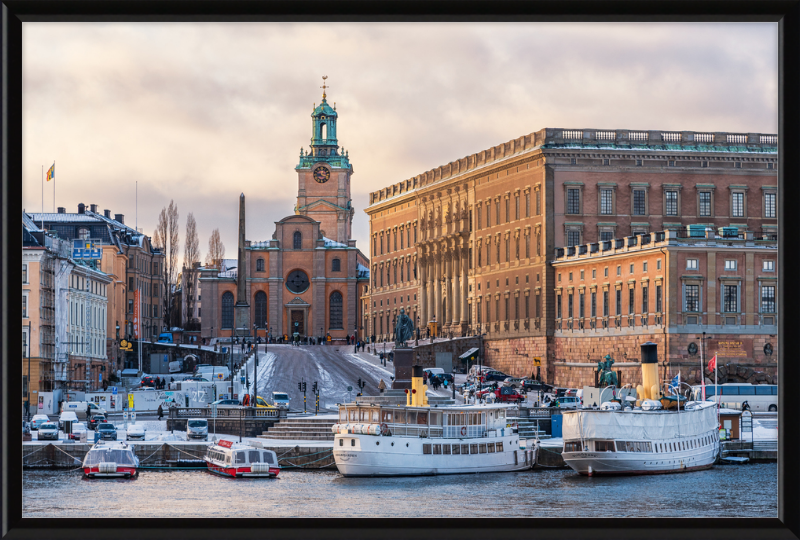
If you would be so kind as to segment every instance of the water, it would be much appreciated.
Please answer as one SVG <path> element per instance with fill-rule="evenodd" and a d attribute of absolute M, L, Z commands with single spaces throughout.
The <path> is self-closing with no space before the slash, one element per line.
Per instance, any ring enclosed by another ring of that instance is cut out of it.
<path fill-rule="evenodd" d="M 335 471 L 313 471 L 283 470 L 278 479 L 227 479 L 201 470 L 142 471 L 135 480 L 84 480 L 80 471 L 23 471 L 23 516 L 31 517 L 403 517 L 777 517 L 777 463 L 765 463 L 740 466 L 717 466 L 709 470 L 690 473 L 632 477 L 583 477 L 570 470 L 539 469 L 527 472 L 402 478 L 345 478 Z"/>

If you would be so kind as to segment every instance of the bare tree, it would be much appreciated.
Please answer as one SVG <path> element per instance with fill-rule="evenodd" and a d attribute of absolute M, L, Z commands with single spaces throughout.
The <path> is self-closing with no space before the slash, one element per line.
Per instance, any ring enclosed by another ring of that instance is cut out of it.
<path fill-rule="evenodd" d="M 196 223 L 193 213 L 189 213 L 187 217 L 185 238 L 184 263 L 182 274 L 184 278 L 185 286 L 182 292 L 183 298 L 187 309 L 184 324 L 186 330 L 194 329 L 195 318 L 193 316 L 197 293 L 196 285 L 197 270 L 194 265 L 199 262 L 200 258 L 199 242 L 197 232 Z"/>
<path fill-rule="evenodd" d="M 221 268 L 221 261 L 224 257 L 225 253 L 225 247 L 221 240 L 218 227 L 212 233 L 209 239 L 206 261 L 207 265 L 213 266 L 217 268 Z"/>
<path fill-rule="evenodd" d="M 179 251 L 179 226 L 178 221 L 179 215 L 177 206 L 172 199 L 168 206 L 163 208 L 159 216 L 153 239 L 155 245 L 161 249 L 165 256 L 164 268 L 162 279 L 163 283 L 164 317 L 165 326 L 170 327 L 171 317 L 173 306 L 171 300 L 174 293 L 178 271 L 177 264 L 177 258 Z"/>

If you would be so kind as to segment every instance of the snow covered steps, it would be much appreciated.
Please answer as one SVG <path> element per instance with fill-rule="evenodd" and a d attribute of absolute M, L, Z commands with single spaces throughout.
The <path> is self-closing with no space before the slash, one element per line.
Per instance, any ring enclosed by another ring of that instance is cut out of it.
<path fill-rule="evenodd" d="M 327 440 L 331 441 L 335 438 L 331 428 L 338 420 L 335 418 L 298 417 L 300 418 L 289 418 L 283 419 L 258 436 L 260 438 L 271 439 L 294 440 Z"/>

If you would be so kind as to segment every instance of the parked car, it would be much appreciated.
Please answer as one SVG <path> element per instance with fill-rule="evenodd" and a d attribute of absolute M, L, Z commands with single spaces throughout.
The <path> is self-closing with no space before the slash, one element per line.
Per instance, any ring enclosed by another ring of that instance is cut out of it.
<path fill-rule="evenodd" d="M 116 428 L 113 424 L 106 422 L 97 425 L 96 430 L 99 435 L 101 440 L 117 440 L 117 432 Z"/>
<path fill-rule="evenodd" d="M 485 373 L 484 378 L 484 382 L 499 381 L 503 381 L 510 376 L 499 371 L 490 371 Z"/>
<path fill-rule="evenodd" d="M 494 389 L 490 387 L 476 393 L 476 396 L 483 396 L 484 398 L 489 394 L 495 394 L 495 400 L 501 402 L 518 402 L 522 401 L 526 398 L 513 389 L 505 386 Z"/>
<path fill-rule="evenodd" d="M 65 411 L 60 414 L 58 424 L 59 429 L 64 430 L 64 421 L 71 421 L 77 424 L 78 420 L 76 413 L 71 411 Z"/>
<path fill-rule="evenodd" d="M 141 380 L 141 387 L 155 387 L 155 378 L 151 376 L 147 375 L 149 376 L 144 376 Z"/>
<path fill-rule="evenodd" d="M 92 429 L 92 430 L 96 429 L 97 425 L 101 423 L 107 422 L 107 418 L 106 415 L 99 414 L 91 417 L 88 421 L 88 429 Z"/>
<path fill-rule="evenodd" d="M 579 408 L 581 404 L 580 399 L 576 397 L 564 396 L 565 397 L 556 398 L 559 404 L 559 408 Z"/>
<path fill-rule="evenodd" d="M 525 379 L 523 382 L 523 389 L 529 392 L 550 392 L 554 389 L 552 386 L 535 380 L 536 379 Z"/>
<path fill-rule="evenodd" d="M 452 374 L 448 373 L 445 373 L 444 369 L 440 368 L 425 368 L 423 371 L 427 373 L 429 381 L 434 377 L 438 377 L 440 382 L 443 382 L 444 379 L 448 379 L 448 383 L 453 383 L 454 379 Z"/>
<path fill-rule="evenodd" d="M 191 418 L 187 420 L 187 427 L 186 432 L 187 436 L 187 440 L 194 439 L 198 439 L 207 440 L 208 436 L 208 421 L 204 419 Z"/>
<path fill-rule="evenodd" d="M 241 406 L 241 401 L 234 399 L 222 399 L 211 403 L 218 407 L 222 406 L 223 407 L 237 407 Z"/>
<path fill-rule="evenodd" d="M 127 427 L 126 436 L 126 440 L 145 440 L 146 434 L 145 428 L 142 425 L 132 424 Z"/>
<path fill-rule="evenodd" d="M 173 337 L 172 333 L 168 332 L 163 332 L 159 334 L 159 336 L 157 342 L 164 343 L 173 343 Z"/>
<path fill-rule="evenodd" d="M 87 428 L 85 424 L 81 422 L 77 422 L 72 425 L 72 433 L 68 437 L 73 440 L 80 440 L 81 434 L 85 433 L 87 432 Z"/>
<path fill-rule="evenodd" d="M 507 377 L 503 382 L 504 386 L 512 388 L 516 390 L 523 387 L 524 379 L 522 378 L 511 377 Z"/>
<path fill-rule="evenodd" d="M 58 425 L 54 422 L 47 422 L 40 425 L 38 431 L 38 440 L 59 440 L 59 430 Z"/>
<path fill-rule="evenodd" d="M 40 425 L 50 421 L 48 416 L 43 414 L 38 414 L 33 416 L 31 423 L 31 429 L 38 430 Z"/>

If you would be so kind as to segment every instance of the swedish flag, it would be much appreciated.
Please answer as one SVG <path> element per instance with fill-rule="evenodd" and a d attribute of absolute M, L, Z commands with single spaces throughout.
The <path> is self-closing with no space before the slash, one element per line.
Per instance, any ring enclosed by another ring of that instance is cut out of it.
<path fill-rule="evenodd" d="M 49 169 L 47 173 L 47 181 L 49 181 L 55 177 L 55 164 L 53 164 Z"/>

